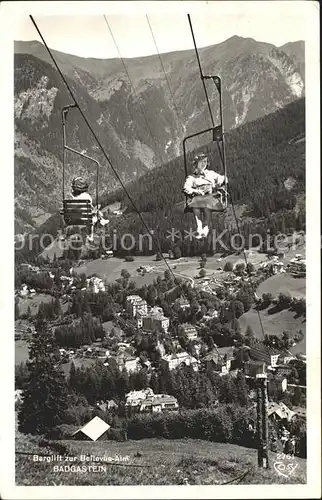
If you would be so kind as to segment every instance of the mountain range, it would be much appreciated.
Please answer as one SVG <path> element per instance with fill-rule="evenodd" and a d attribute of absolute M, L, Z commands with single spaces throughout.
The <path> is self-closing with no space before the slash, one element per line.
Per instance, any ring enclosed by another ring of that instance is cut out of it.
<path fill-rule="evenodd" d="M 127 183 L 153 169 L 169 162 L 182 154 L 182 140 L 186 136 L 210 126 L 209 115 L 195 54 L 192 50 L 128 59 L 108 59 L 82 58 L 53 50 L 53 54 L 79 104 L 93 127 L 120 177 Z M 73 101 L 43 44 L 34 42 L 15 42 L 14 102 L 15 106 L 15 233 L 22 233 L 37 228 L 51 215 L 56 212 L 62 201 L 62 147 L 61 108 Z M 220 44 L 200 49 L 200 58 L 204 74 L 219 74 L 222 79 L 225 130 L 232 129 L 273 112 L 304 96 L 305 91 L 304 56 L 304 41 L 292 42 L 279 47 L 251 39 L 235 36 Z M 99 194 L 115 191 L 119 184 L 77 109 L 68 115 L 67 140 L 69 145 L 96 158 L 101 163 Z M 81 174 L 88 176 L 91 182 L 91 193 L 95 191 L 95 172 L 92 164 L 70 153 L 66 170 L 67 187 L 74 175 Z M 216 123 L 219 119 L 217 91 L 209 85 L 209 95 Z M 195 147 L 210 139 L 205 136 Z"/>

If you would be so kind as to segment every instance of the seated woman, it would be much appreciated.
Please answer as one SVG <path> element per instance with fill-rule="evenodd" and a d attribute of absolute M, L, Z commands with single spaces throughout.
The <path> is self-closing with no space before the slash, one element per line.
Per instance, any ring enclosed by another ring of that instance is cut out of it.
<path fill-rule="evenodd" d="M 70 195 L 71 199 L 75 199 L 86 200 L 90 201 L 90 205 L 92 209 L 93 213 L 93 217 L 90 236 L 88 238 L 89 242 L 94 240 L 94 229 L 97 223 L 104 227 L 110 221 L 104 218 L 102 212 L 98 209 L 100 209 L 100 205 L 96 208 L 94 208 L 92 198 L 88 191 L 88 183 L 81 177 L 75 177 L 72 182 L 72 191 Z"/>
<path fill-rule="evenodd" d="M 208 157 L 204 154 L 199 154 L 194 158 L 193 163 L 194 170 L 192 175 L 188 176 L 185 182 L 183 190 L 185 194 L 192 198 L 187 207 L 188 211 L 192 211 L 195 217 L 197 225 L 197 240 L 203 237 L 207 237 L 211 220 L 211 215 L 212 211 L 221 211 L 223 208 L 222 199 L 222 195 L 215 191 L 228 181 L 226 177 L 215 172 L 207 169 L 208 163 Z"/>

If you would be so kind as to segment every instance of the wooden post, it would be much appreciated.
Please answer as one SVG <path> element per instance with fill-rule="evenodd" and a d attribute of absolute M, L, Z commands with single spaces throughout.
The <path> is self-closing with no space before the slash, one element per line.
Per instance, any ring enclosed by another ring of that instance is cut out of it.
<path fill-rule="evenodd" d="M 262 453 L 262 396 L 260 384 L 260 380 L 256 380 L 257 384 L 255 385 L 257 385 L 256 390 L 257 388 L 257 439 L 258 459 L 258 465 L 259 467 L 263 467 Z"/>
<path fill-rule="evenodd" d="M 257 386 L 257 426 L 258 448 L 258 466 L 260 467 L 269 468 L 268 457 L 268 421 L 267 412 L 268 406 L 267 383 L 267 377 L 266 373 L 256 374 Z"/>

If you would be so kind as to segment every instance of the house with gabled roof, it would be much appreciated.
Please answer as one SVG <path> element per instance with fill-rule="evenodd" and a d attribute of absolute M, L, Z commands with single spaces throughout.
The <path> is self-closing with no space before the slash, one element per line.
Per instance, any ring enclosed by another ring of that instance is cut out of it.
<path fill-rule="evenodd" d="M 192 367 L 194 371 L 198 371 L 198 360 L 186 352 L 182 351 L 174 354 L 170 354 L 163 356 L 161 362 L 168 367 L 170 371 L 177 368 L 178 367 L 183 364 L 187 366 L 192 366 Z"/>
<path fill-rule="evenodd" d="M 155 394 L 155 395 L 147 397 L 142 403 L 140 407 L 140 412 L 150 412 L 155 413 L 163 411 L 175 410 L 179 408 L 177 399 L 173 396 L 166 394 Z"/>
<path fill-rule="evenodd" d="M 252 360 L 257 361 L 265 362 L 268 367 L 274 368 L 277 364 L 279 356 L 281 351 L 270 347 L 268 347 L 263 344 L 252 346 L 249 350 L 249 355 Z"/>
<path fill-rule="evenodd" d="M 284 420 L 290 421 L 295 416 L 295 412 L 291 410 L 282 402 L 277 403 L 273 402 L 269 402 L 268 405 L 267 412 L 268 418 L 270 418 L 278 421 L 286 419 Z"/>
<path fill-rule="evenodd" d="M 234 359 L 234 346 L 218 348 L 214 345 L 214 349 L 204 357 L 202 361 L 207 369 L 211 369 L 218 372 L 222 374 L 226 374 L 230 371 L 231 367 L 232 360 Z"/>
<path fill-rule="evenodd" d="M 111 426 L 99 417 L 96 416 L 81 428 L 76 431 L 71 435 L 76 439 L 84 440 L 89 439 L 93 441 L 96 441 L 105 437 L 105 435 Z"/>

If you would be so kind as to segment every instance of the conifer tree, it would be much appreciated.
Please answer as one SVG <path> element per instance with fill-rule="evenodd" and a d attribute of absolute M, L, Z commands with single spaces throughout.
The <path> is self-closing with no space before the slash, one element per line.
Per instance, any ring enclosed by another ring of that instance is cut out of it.
<path fill-rule="evenodd" d="M 33 336 L 29 350 L 29 359 L 27 362 L 27 367 L 29 371 L 29 376 L 26 382 L 23 401 L 19 415 L 19 429 L 21 432 L 34 434 L 45 434 L 50 431 L 56 426 L 64 423 L 64 419 L 65 413 L 68 407 L 68 389 L 64 374 L 57 365 L 59 354 L 54 338 L 46 328 L 45 324 L 42 320 L 37 322 L 36 332 Z"/>

